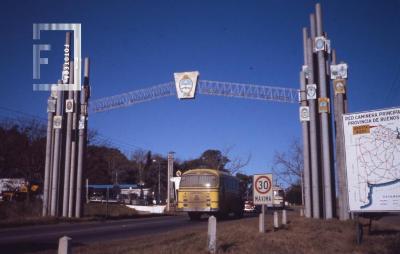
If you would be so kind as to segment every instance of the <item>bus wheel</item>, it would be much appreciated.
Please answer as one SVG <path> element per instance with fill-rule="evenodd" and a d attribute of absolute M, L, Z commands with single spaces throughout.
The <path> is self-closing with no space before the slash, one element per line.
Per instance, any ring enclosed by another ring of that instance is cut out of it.
<path fill-rule="evenodd" d="M 191 222 L 192 221 L 200 220 L 201 214 L 202 213 L 194 212 L 188 212 L 188 214 L 190 218 Z"/>

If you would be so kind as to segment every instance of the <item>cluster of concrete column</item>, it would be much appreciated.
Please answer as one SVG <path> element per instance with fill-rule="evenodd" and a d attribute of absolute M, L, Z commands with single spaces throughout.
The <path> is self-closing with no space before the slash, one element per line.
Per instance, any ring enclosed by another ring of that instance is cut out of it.
<path fill-rule="evenodd" d="M 304 167 L 303 181 L 304 185 L 304 196 L 305 216 L 309 218 L 323 218 L 328 219 L 333 218 L 336 214 L 335 164 L 338 175 L 338 182 L 339 218 L 348 219 L 347 203 L 348 204 L 346 187 L 342 121 L 342 116 L 345 111 L 347 103 L 344 84 L 347 77 L 347 65 L 337 66 L 335 51 L 331 49 L 331 42 L 323 31 L 321 5 L 316 3 L 315 14 L 310 14 L 310 28 L 303 28 L 303 40 L 304 64 L 300 76 L 300 119 L 302 123 Z M 334 163 L 333 138 L 333 127 L 335 127 L 336 155 L 336 163 Z M 335 85 L 342 81 L 338 87 L 332 87 L 335 95 L 332 96 L 330 82 L 331 78 L 334 79 L 333 84 Z M 331 101 L 334 105 L 334 117 L 331 116 Z"/>
<path fill-rule="evenodd" d="M 59 81 L 57 86 L 52 87 L 47 109 L 48 117 L 46 149 L 45 168 L 42 215 L 45 216 L 81 217 L 82 211 L 82 195 L 81 191 L 82 187 L 82 174 L 87 135 L 87 110 L 89 95 L 89 60 L 85 57 L 84 66 L 84 82 L 81 91 L 68 89 L 65 89 L 68 84 L 74 84 L 74 62 L 70 60 L 71 52 L 71 33 L 67 31 L 64 52 L 64 61 L 62 75 L 62 80 Z"/>

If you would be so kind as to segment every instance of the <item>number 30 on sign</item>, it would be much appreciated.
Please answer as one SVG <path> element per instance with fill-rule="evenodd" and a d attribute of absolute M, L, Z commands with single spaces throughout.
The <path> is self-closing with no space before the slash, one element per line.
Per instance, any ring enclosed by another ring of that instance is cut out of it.
<path fill-rule="evenodd" d="M 272 180 L 272 174 L 261 174 L 259 175 L 254 175 L 253 178 L 253 200 L 254 204 L 263 205 L 271 205 L 272 203 L 273 198 L 272 185 L 273 181 Z"/>

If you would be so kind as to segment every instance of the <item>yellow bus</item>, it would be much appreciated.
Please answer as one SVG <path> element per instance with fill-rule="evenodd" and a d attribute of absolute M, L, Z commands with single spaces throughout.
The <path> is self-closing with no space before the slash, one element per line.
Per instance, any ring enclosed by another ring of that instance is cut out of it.
<path fill-rule="evenodd" d="M 191 220 L 199 220 L 202 214 L 211 214 L 219 217 L 223 217 L 233 213 L 239 218 L 243 216 L 244 203 L 242 197 L 242 190 L 240 187 L 240 180 L 237 178 L 225 172 L 209 169 L 191 169 L 182 174 L 182 176 L 178 193 L 178 211 L 182 211 L 187 212 Z"/>

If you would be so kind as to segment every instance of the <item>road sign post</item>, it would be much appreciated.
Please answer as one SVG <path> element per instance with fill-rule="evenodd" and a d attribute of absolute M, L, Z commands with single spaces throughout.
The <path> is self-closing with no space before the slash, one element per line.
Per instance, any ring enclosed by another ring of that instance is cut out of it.
<path fill-rule="evenodd" d="M 254 175 L 253 182 L 253 199 L 254 204 L 259 205 L 272 205 L 272 174 L 264 174 L 260 175 Z"/>
<path fill-rule="evenodd" d="M 262 174 L 258 175 L 254 175 L 253 178 L 253 203 L 256 205 L 262 205 L 262 211 L 260 216 L 259 217 L 259 228 L 260 232 L 264 233 L 265 231 L 265 205 L 272 205 L 272 174 Z"/>

